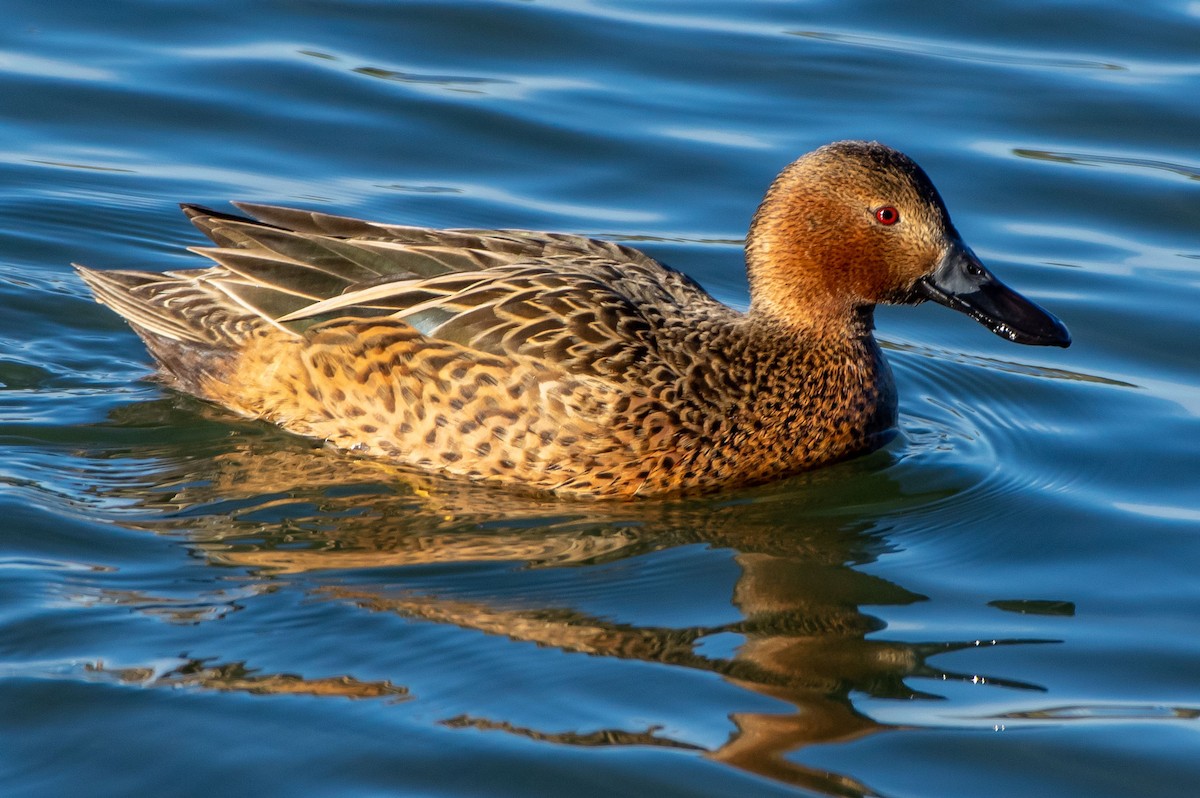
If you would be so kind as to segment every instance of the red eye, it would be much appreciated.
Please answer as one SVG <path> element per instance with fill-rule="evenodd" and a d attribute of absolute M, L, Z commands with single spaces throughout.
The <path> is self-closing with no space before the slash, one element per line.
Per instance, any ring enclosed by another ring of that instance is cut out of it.
<path fill-rule="evenodd" d="M 899 213 L 896 208 L 889 206 L 883 206 L 875 211 L 875 217 L 879 223 L 889 226 L 893 225 L 899 221 L 900 217 Z"/>

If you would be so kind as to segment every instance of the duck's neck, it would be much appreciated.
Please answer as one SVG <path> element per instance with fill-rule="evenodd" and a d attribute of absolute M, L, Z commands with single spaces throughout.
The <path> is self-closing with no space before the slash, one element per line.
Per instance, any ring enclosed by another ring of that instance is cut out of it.
<path fill-rule="evenodd" d="M 768 479 L 867 451 L 878 446 L 896 422 L 896 396 L 892 374 L 873 335 L 873 308 L 863 307 L 836 325 L 799 325 L 794 316 L 786 323 L 752 310 L 746 319 L 745 338 L 751 373 L 743 405 L 737 409 L 739 448 L 761 478 Z"/>
<path fill-rule="evenodd" d="M 746 317 L 745 340 L 757 369 L 754 394 L 763 400 L 775 396 L 792 399 L 796 405 L 810 402 L 814 384 L 843 390 L 846 396 L 854 395 L 860 383 L 872 383 L 891 374 L 881 373 L 888 368 L 874 334 L 874 307 L 862 305 L 843 315 L 816 315 L 802 321 L 794 315 L 785 320 L 751 310 Z"/>

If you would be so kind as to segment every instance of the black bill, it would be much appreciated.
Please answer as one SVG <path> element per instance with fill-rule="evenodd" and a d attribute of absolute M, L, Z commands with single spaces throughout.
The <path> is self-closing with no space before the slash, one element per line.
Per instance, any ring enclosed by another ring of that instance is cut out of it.
<path fill-rule="evenodd" d="M 934 272 L 917 281 L 914 288 L 916 294 L 971 316 L 999 336 L 1021 344 L 1068 347 L 1071 342 L 1070 334 L 1061 321 L 1038 305 L 1006 286 L 986 269 L 972 251 L 959 241 L 952 244 Z"/>

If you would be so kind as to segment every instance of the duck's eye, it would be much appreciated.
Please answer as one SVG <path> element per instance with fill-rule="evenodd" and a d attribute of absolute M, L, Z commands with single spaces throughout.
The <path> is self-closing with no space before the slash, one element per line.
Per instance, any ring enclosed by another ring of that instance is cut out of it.
<path fill-rule="evenodd" d="M 900 215 L 897 209 L 892 206 L 884 206 L 877 209 L 874 215 L 878 222 L 884 225 L 889 226 L 893 225 L 899 221 Z"/>

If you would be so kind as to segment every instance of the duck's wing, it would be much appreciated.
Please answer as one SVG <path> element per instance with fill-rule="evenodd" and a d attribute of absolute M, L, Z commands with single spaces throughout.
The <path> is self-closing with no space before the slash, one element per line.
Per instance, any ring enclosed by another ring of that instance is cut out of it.
<path fill-rule="evenodd" d="M 340 216 L 261 205 L 238 204 L 257 221 L 185 205 L 189 217 L 219 246 L 194 250 L 217 262 L 217 268 L 164 275 L 215 291 L 267 323 L 299 335 L 308 327 L 347 317 L 386 316 L 405 321 L 426 336 L 497 355 L 530 357 L 579 373 L 616 376 L 634 364 L 646 365 L 669 335 L 686 335 L 690 323 L 732 313 L 687 277 L 632 248 L 584 237 L 524 231 L 442 230 L 379 224 Z"/>

